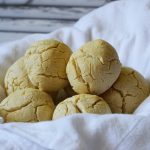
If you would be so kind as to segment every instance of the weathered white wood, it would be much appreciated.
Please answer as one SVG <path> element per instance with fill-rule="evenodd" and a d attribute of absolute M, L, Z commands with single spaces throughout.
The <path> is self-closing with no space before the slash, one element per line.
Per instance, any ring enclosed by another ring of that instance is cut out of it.
<path fill-rule="evenodd" d="M 8 7 L 6 8 L 0 8 L 0 34 L 0 42 L 2 43 L 6 41 L 10 41 L 15 40 L 19 38 L 21 38 L 28 33 L 45 33 L 50 32 L 58 28 L 59 28 L 73 24 L 76 20 L 89 11 L 93 9 L 75 8 L 67 8 L 69 9 L 63 8 L 48 8 L 40 7 L 36 8 L 24 7 Z M 16 15 L 18 19 L 12 20 L 14 19 L 5 19 L 8 18 L 16 18 Z M 12 33 L 12 32 L 16 32 L 17 33 Z M 23 18 L 21 19 L 18 18 Z M 3 32 L 5 31 L 6 33 Z"/>
<path fill-rule="evenodd" d="M 9 5 L 17 4 L 15 5 L 24 4 L 34 5 L 38 6 L 36 5 L 51 6 L 73 6 L 84 7 L 82 6 L 89 7 L 97 7 L 102 5 L 108 1 L 110 0 L 0 0 L 0 4 L 11 4 Z"/>
<path fill-rule="evenodd" d="M 24 33 L 9 33 L 5 32 L 7 33 L 3 32 L 0 32 L 0 45 L 5 43 L 8 42 L 23 38 L 24 37 L 27 35 L 28 35 L 30 34 Z"/>
<path fill-rule="evenodd" d="M 69 26 L 73 24 L 75 22 L 71 21 L 51 20 L 34 20 L 26 19 L 22 20 L 18 19 L 17 20 L 7 19 L 0 19 L 0 31 L 10 32 L 14 32 L 31 33 L 45 33 L 50 32 L 59 28 Z"/>
<path fill-rule="evenodd" d="M 5 0 L 5 4 L 4 5 L 4 0 L 0 0 L 0 44 L 2 43 L 19 39 L 31 33 L 45 33 L 50 32 L 58 28 L 59 28 L 72 25 L 75 21 L 95 8 L 96 8 L 103 5 L 107 2 L 112 0 L 32 0 L 32 2 L 27 4 L 25 3 L 30 0 Z M 25 4 L 27 5 L 22 5 Z"/>
<path fill-rule="evenodd" d="M 65 8 L 47 7 L 30 7 L 32 8 L 26 7 L 0 7 L 0 17 L 3 18 L 19 18 L 41 19 L 52 19 L 69 20 L 76 20 L 78 19 L 85 14 L 94 9 L 92 8 L 79 8 L 75 7 L 71 8 Z"/>
<path fill-rule="evenodd" d="M 105 0 L 33 0 L 31 3 L 31 5 L 47 5 L 62 6 L 82 6 L 97 7 L 102 5 L 107 1 Z"/>
<path fill-rule="evenodd" d="M 25 4 L 30 0 L 0 0 L 0 4 Z"/>

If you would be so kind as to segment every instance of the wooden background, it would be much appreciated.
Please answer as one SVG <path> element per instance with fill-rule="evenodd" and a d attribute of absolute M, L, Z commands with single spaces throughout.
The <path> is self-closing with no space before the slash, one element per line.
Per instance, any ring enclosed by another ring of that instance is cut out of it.
<path fill-rule="evenodd" d="M 76 22 L 79 18 L 88 13 L 94 9 L 104 5 L 113 0 L 0 0 L 0 43 L 6 43 L 4 42 L 15 40 L 23 37 L 26 35 L 34 33 L 47 33 L 59 28 L 66 26 L 70 26 Z"/>

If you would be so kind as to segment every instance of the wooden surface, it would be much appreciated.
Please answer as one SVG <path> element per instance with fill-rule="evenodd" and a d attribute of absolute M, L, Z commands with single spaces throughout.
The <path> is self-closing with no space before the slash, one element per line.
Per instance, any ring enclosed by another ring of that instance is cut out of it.
<path fill-rule="evenodd" d="M 110 1 L 111 0 L 0 0 L 0 43 L 3 43 L 9 41 L 15 40 L 23 37 L 26 35 L 34 33 L 47 33 L 62 27 L 66 26 L 70 26 L 76 22 L 79 18 L 96 8 L 104 5 Z"/>

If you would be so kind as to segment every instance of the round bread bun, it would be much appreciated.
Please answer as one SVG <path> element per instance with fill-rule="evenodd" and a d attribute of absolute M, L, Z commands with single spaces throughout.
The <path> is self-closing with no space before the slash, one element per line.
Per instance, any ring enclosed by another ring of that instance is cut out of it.
<path fill-rule="evenodd" d="M 57 119 L 61 117 L 77 113 L 89 113 L 100 114 L 104 114 L 111 113 L 111 111 L 107 103 L 100 97 L 95 95 L 85 94 L 81 94 L 73 96 L 70 98 L 68 98 L 63 101 L 57 105 L 57 106 L 54 111 L 53 118 L 53 119 Z"/>
<path fill-rule="evenodd" d="M 28 76 L 34 87 L 35 87 L 42 91 L 49 92 L 54 92 L 67 86 L 68 85 L 68 81 L 66 73 L 66 66 L 70 57 L 70 56 L 72 53 L 70 48 L 65 44 L 56 40 L 42 40 L 44 41 L 39 41 L 34 44 L 26 51 L 25 58 L 25 67 L 27 71 L 28 75 Z"/>
<path fill-rule="evenodd" d="M 109 105 L 113 113 L 133 113 L 136 108 L 142 103 L 149 94 L 150 90 L 149 91 L 149 86 L 147 82 L 142 75 L 133 69 L 128 67 L 122 67 L 122 69 L 119 77 L 116 82 L 115 82 L 111 88 L 101 95 L 101 97 L 103 97 Z"/>
<path fill-rule="evenodd" d="M 103 40 L 95 40 L 87 43 L 82 46 L 77 52 L 73 53 L 68 62 L 66 71 L 70 83 L 73 88 L 74 91 L 80 94 L 85 93 L 93 94 L 98 95 L 104 92 L 112 86 L 112 85 L 117 79 L 120 73 L 121 69 L 121 64 L 120 62 L 116 51 L 110 44 Z"/>
<path fill-rule="evenodd" d="M 15 91 L 19 89 L 31 88 L 35 88 L 34 87 L 30 80 L 28 76 L 28 74 L 25 68 L 24 63 L 24 57 L 22 57 L 16 61 L 12 66 L 10 66 L 6 73 L 4 81 L 5 85 L 5 87 L 7 95 L 8 95 Z"/>
<path fill-rule="evenodd" d="M 29 89 L 16 90 L 16 91 L 12 93 L 0 103 L 0 116 L 2 116 L 3 117 L 5 122 L 36 122 L 40 121 L 51 120 L 54 109 L 54 105 L 51 97 L 46 93 L 38 90 L 39 89 L 35 89 L 27 88 Z"/>

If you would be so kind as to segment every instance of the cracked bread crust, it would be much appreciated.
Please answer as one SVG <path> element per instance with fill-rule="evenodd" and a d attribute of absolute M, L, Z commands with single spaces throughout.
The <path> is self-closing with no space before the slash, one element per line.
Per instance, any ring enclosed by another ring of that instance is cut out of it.
<path fill-rule="evenodd" d="M 54 40 L 43 40 L 45 41 L 40 41 L 31 46 L 26 52 L 25 57 L 25 67 L 26 69 L 30 80 L 35 87 L 42 91 L 49 92 L 53 92 L 57 91 L 62 88 L 63 88 L 68 85 L 68 81 L 66 73 L 66 66 L 70 57 L 71 53 L 72 54 L 71 50 L 68 46 L 61 42 Z"/>
<path fill-rule="evenodd" d="M 30 88 L 26 89 L 18 90 L 12 93 L 0 103 L 0 115 L 4 118 L 5 122 L 36 122 L 40 121 L 51 120 L 55 105 L 54 107 L 54 105 L 52 99 L 47 93 L 40 91 L 36 89 L 31 89 Z"/>
<path fill-rule="evenodd" d="M 101 95 L 101 97 L 103 97 L 109 105 L 113 113 L 133 113 L 135 110 L 140 104 L 149 94 L 150 91 L 149 86 L 147 82 L 141 74 L 131 68 L 127 67 L 122 67 L 122 69 L 119 77 L 117 80 L 110 89 Z"/>
<path fill-rule="evenodd" d="M 10 67 L 7 71 L 6 76 L 5 74 L 4 84 L 5 82 L 5 87 L 7 95 L 8 95 L 13 92 L 19 89 L 30 88 L 34 88 L 34 87 L 31 82 L 29 78 L 28 79 L 28 75 L 24 65 L 24 57 L 22 57 L 19 59 L 11 66 Z"/>
<path fill-rule="evenodd" d="M 111 113 L 111 111 L 107 103 L 100 97 L 95 95 L 85 94 L 81 94 L 73 96 L 70 98 L 68 98 L 62 102 L 58 104 L 55 110 L 54 109 L 53 120 L 65 116 L 77 113 L 86 113 L 103 114 L 107 114 Z"/>
<path fill-rule="evenodd" d="M 80 93 L 98 94 L 98 95 L 104 92 L 111 87 L 114 82 L 115 82 L 119 75 L 121 70 L 121 64 L 119 60 L 118 56 L 115 50 L 110 44 L 105 41 L 101 40 L 95 40 L 90 42 L 89 42 L 82 46 L 77 52 L 73 53 L 68 62 L 66 70 L 69 81 L 75 92 Z"/>

